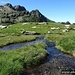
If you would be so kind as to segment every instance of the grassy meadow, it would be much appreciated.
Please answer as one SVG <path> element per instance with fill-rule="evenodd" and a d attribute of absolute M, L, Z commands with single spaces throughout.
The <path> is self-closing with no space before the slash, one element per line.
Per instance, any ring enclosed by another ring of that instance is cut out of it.
<path fill-rule="evenodd" d="M 68 47 L 68 45 L 70 46 L 70 42 L 71 42 L 71 45 L 73 44 L 73 45 L 75 45 L 73 42 L 74 42 L 74 38 L 73 37 L 75 37 L 75 25 L 71 25 L 67 27 L 65 24 L 60 24 L 60 23 L 51 23 L 51 22 L 47 22 L 47 23 L 38 23 L 38 22 L 17 23 L 17 24 L 14 24 L 7 26 L 7 28 L 4 28 L 4 29 L 0 29 L 0 46 L 2 46 L 2 45 L 10 44 L 10 43 L 17 43 L 17 42 L 22 42 L 25 41 L 25 37 L 27 37 L 26 39 L 30 40 L 35 39 L 35 37 L 36 35 L 34 35 L 32 34 L 32 35 L 25 35 L 26 32 L 35 32 L 35 33 L 39 33 L 39 35 L 44 35 L 46 40 L 46 39 L 52 42 L 55 42 L 57 45 L 56 46 L 60 48 L 62 47 L 63 48 L 63 51 L 67 52 L 67 51 L 74 51 L 74 49 L 72 50 L 72 48 L 71 47 Z M 71 41 L 68 40 L 66 39 L 71 39 Z M 61 45 L 61 43 L 66 43 Z M 66 46 L 66 47 L 63 47 L 63 45 Z M 69 44 L 67 45 L 68 42 L 69 42 Z M 70 49 L 67 49 L 67 47 Z M 72 43 L 71 41 L 73 41 Z M 67 31 L 67 30 L 69 30 Z M 28 38 L 29 37 L 29 39 Z M 7 39 L 7 38 L 9 38 Z M 62 41 L 64 41 L 62 42 Z M 33 35 L 33 36 L 32 35 Z M 67 41 L 66 41 L 67 40 Z M 66 44 L 66 45 L 65 44 Z M 59 46 L 60 46 L 60 47 Z M 66 49 L 67 49 L 67 50 Z"/>
<path fill-rule="evenodd" d="M 28 35 L 30 36 L 28 36 L 22 35 L 18 36 L 10 36 L 0 37 L 0 47 L 2 47 L 6 45 L 17 43 L 26 42 L 30 41 L 35 40 L 37 36 Z"/>
<path fill-rule="evenodd" d="M 9 44 L 22 42 L 26 42 L 30 41 L 35 40 L 37 36 L 42 35 L 44 35 L 46 40 L 48 40 L 52 42 L 55 42 L 56 44 L 56 46 L 57 48 L 65 53 L 70 54 L 74 56 L 75 56 L 75 28 L 74 30 L 75 26 L 75 25 L 71 25 L 68 27 L 67 28 L 64 24 L 56 23 L 49 23 L 51 22 L 41 24 L 37 22 L 33 22 L 28 23 L 20 23 L 9 25 L 8 24 L 7 28 L 0 29 L 0 47 L 2 47 Z M 12 50 L 8 50 L 4 51 L 0 50 L 0 75 L 20 75 L 20 74 L 23 70 L 27 68 L 32 67 L 32 65 L 36 65 L 47 56 L 47 51 L 45 50 L 46 46 L 44 43 L 43 43 L 40 42 L 36 44 L 31 46 L 23 47 L 18 49 Z M 28 35 L 28 33 L 26 36 L 26 32 L 29 33 L 35 32 L 40 34 L 32 34 Z"/>
<path fill-rule="evenodd" d="M 59 30 L 56 32 L 50 29 L 50 28 L 55 26 L 56 27 L 61 27 L 59 28 L 63 29 L 64 26 L 63 25 L 58 23 L 59 24 L 53 23 L 48 23 L 44 24 L 32 23 L 25 23 L 27 24 L 21 23 L 16 23 L 18 24 L 9 25 L 8 28 L 5 28 L 0 30 L 0 36 L 5 35 L 22 35 L 23 34 L 22 31 L 34 31 L 41 34 L 47 34 L 49 30 L 51 34 L 52 33 L 59 33 L 60 32 L 61 34 L 61 30 Z M 60 25 L 61 25 L 62 26 L 60 26 Z"/>
<path fill-rule="evenodd" d="M 20 74 L 24 71 L 23 70 L 27 69 L 34 66 L 32 65 L 36 65 L 35 66 L 39 63 L 41 62 L 39 61 L 43 61 L 47 55 L 47 51 L 45 49 L 46 45 L 45 44 L 40 42 L 41 43 L 36 43 L 35 45 L 24 47 L 14 50 L 2 51 L 1 49 L 0 54 L 0 75 L 22 75 Z"/>

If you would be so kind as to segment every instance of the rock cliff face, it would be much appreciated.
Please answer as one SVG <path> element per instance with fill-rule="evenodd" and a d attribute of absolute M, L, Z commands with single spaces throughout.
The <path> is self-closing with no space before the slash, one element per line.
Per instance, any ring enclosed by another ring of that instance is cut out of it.
<path fill-rule="evenodd" d="M 28 10 L 27 11 L 25 7 L 19 5 L 13 6 L 11 5 L 13 4 L 8 3 L 4 5 L 0 5 L 0 23 L 11 23 L 24 22 L 45 22 L 52 21 L 50 20 L 40 13 L 39 10 L 32 10 L 30 13 Z"/>

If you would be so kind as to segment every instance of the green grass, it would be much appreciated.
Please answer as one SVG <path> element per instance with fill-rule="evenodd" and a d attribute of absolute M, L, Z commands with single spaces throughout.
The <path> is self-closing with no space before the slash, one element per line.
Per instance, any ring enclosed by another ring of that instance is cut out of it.
<path fill-rule="evenodd" d="M 49 22 L 45 24 L 47 25 L 41 24 L 43 25 L 38 24 L 38 22 L 31 22 L 27 24 L 19 23 L 11 25 L 11 27 L 9 24 L 9 28 L 1 29 L 0 31 L 0 35 L 1 36 L 7 36 L 3 38 L 5 38 L 3 43 L 1 42 L 0 45 L 0 46 L 3 45 L 4 42 L 5 46 L 8 42 L 7 43 L 8 39 L 6 39 L 10 36 L 11 36 L 13 37 L 10 37 L 12 40 L 8 43 L 11 43 L 15 41 L 16 43 L 17 39 L 19 42 L 20 40 L 21 39 L 18 40 L 17 37 L 14 37 L 17 35 L 26 35 L 20 32 L 25 31 L 34 31 L 38 33 L 40 33 L 40 35 L 42 35 L 46 36 L 46 39 L 50 41 L 55 42 L 58 46 L 59 41 L 63 39 L 64 38 L 71 37 L 69 36 L 74 36 L 75 34 L 75 30 L 71 30 L 68 32 L 63 32 L 64 28 L 65 30 L 65 25 L 63 24 L 57 23 L 53 23 Z M 51 27 L 57 27 L 55 28 L 59 27 L 61 29 L 57 30 L 51 30 Z M 71 29 L 75 28 L 75 25 L 71 25 L 70 28 Z M 34 26 L 36 26 L 36 28 L 31 28 Z M 2 39 L 1 37 L 0 37 L 0 42 Z M 50 33 L 48 33 L 49 30 Z M 13 39 L 11 38 L 15 38 L 14 39 Z M 15 35 L 13 36 L 11 35 Z"/>
<path fill-rule="evenodd" d="M 21 35 L 23 33 L 20 33 L 24 30 L 25 31 L 34 31 L 41 34 L 45 34 L 48 33 L 49 30 L 51 33 L 60 33 L 58 32 L 62 30 L 54 31 L 53 31 L 49 28 L 54 27 L 60 27 L 60 28 L 64 27 L 64 25 L 57 23 L 59 24 L 53 23 L 49 23 L 45 25 L 41 25 L 36 23 L 30 23 L 23 25 L 23 23 L 18 23 L 16 24 L 11 25 L 13 26 L 9 26 L 9 28 L 7 28 L 0 30 L 0 35 L 4 34 L 5 35 Z M 36 28 L 31 28 L 34 26 L 36 26 Z"/>
<path fill-rule="evenodd" d="M 24 31 L 22 30 L 27 31 L 34 31 L 38 33 L 40 33 L 40 34 L 45 36 L 45 39 L 50 40 L 48 41 L 54 42 L 56 43 L 56 47 L 60 50 L 67 53 L 71 53 L 75 56 L 75 30 L 71 30 L 68 32 L 63 32 L 61 31 L 65 29 L 65 25 L 58 23 L 49 23 L 49 22 L 45 25 L 40 25 L 36 22 L 37 23 L 33 22 L 35 23 L 30 23 L 23 25 L 23 23 L 19 23 L 11 25 L 9 28 L 1 29 L 0 32 L 0 47 L 5 46 L 3 45 L 8 45 L 8 44 L 21 42 L 34 40 L 37 36 L 33 35 L 26 35 L 20 32 Z M 19 74 L 23 71 L 24 67 L 25 69 L 33 66 L 34 65 L 38 64 L 40 61 L 44 59 L 47 53 L 47 51 L 45 49 L 46 45 L 43 43 L 38 43 L 32 46 L 23 47 L 15 50 L 7 51 L 9 50 L 5 51 L 0 50 L 0 75 L 21 75 Z M 58 27 L 61 29 L 57 30 L 51 30 L 51 27 Z M 70 29 L 75 28 L 75 25 L 71 25 L 70 28 Z M 36 28 L 31 28 L 34 26 L 36 26 Z M 50 33 L 47 32 L 50 31 Z"/>
<path fill-rule="evenodd" d="M 46 35 L 45 39 L 49 40 L 49 41 L 57 43 L 56 44 L 56 48 L 57 48 L 63 52 L 67 54 L 71 54 L 69 55 L 75 56 L 75 31 L 73 31 L 71 30 L 70 32 L 66 32 L 61 34 L 54 34 Z"/>
<path fill-rule="evenodd" d="M 67 37 L 60 40 L 59 43 L 60 46 L 63 47 L 64 50 L 69 51 L 75 51 L 75 36 L 69 36 L 71 37 Z"/>
<path fill-rule="evenodd" d="M 75 34 L 75 30 L 71 30 L 68 32 L 63 32 L 64 28 L 65 30 L 65 25 L 64 24 L 56 23 L 51 23 L 49 22 L 45 24 L 47 25 L 41 24 L 43 25 L 38 24 L 38 22 L 32 22 L 27 24 L 19 23 L 11 25 L 9 28 L 7 28 L 0 30 L 0 36 L 7 36 L 4 38 L 8 38 L 8 36 L 13 35 L 15 35 L 12 37 L 9 38 L 14 38 L 14 37 L 14 36 L 18 35 L 25 35 L 21 33 L 23 30 L 26 31 L 34 31 L 41 34 L 41 35 L 45 35 L 47 40 L 52 41 L 56 43 L 58 46 L 58 42 L 64 38 L 67 37 L 74 36 Z M 57 27 L 55 28 L 59 27 L 61 29 L 57 30 L 51 30 L 51 27 Z M 71 25 L 70 28 L 70 29 L 75 28 L 75 25 Z M 9 41 L 5 39 L 4 41 L 5 45 L 7 42 L 5 41 Z M 34 26 L 36 26 L 36 28 L 31 28 Z M 15 39 L 16 41 L 17 39 L 17 37 L 15 37 Z M 47 32 L 50 31 L 50 33 Z M 14 40 L 12 40 L 13 41 L 14 43 Z M 1 39 L 2 41 L 2 38 Z M 20 40 L 19 39 L 19 41 L 20 41 Z M 11 41 L 10 42 L 11 44 Z"/>
<path fill-rule="evenodd" d="M 45 44 L 40 42 L 41 43 L 36 43 L 35 45 L 24 47 L 14 50 L 9 50 L 11 51 L 7 50 L 9 51 L 0 51 L 0 75 L 20 75 L 23 71 L 24 69 L 32 67 L 34 65 L 38 65 L 36 64 L 40 63 L 41 60 L 44 60 L 47 55 L 47 51 L 45 49 L 46 45 Z"/>
<path fill-rule="evenodd" d="M 75 57 L 75 35 L 73 36 L 68 36 L 60 40 L 58 44 L 57 48 L 64 52 L 64 53 L 69 54 Z"/>
<path fill-rule="evenodd" d="M 0 37 L 0 47 L 2 47 L 2 46 L 14 43 L 27 42 L 28 41 L 35 40 L 37 36 L 27 35 L 29 36 L 22 35 L 20 36 L 12 36 Z"/>

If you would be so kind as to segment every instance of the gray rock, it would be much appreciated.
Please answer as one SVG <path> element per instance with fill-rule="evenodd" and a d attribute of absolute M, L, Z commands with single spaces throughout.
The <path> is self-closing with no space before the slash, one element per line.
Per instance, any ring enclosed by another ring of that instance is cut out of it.
<path fill-rule="evenodd" d="M 19 5 L 15 5 L 17 6 L 14 6 L 14 9 L 18 11 L 25 11 L 26 10 L 25 7 Z"/>
<path fill-rule="evenodd" d="M 14 10 L 14 9 L 12 5 L 13 4 L 7 3 L 3 6 L 6 6 Z"/>

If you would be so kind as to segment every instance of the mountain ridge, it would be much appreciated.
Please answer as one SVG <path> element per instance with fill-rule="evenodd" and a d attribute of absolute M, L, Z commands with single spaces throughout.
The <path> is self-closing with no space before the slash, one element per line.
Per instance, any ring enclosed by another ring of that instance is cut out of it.
<path fill-rule="evenodd" d="M 11 23 L 24 22 L 52 22 L 54 21 L 50 20 L 41 13 L 38 9 L 30 11 L 30 12 L 27 10 L 26 9 L 24 6 L 18 5 L 12 6 L 12 4 L 8 3 L 4 4 L 6 5 L 0 5 L 0 23 Z"/>

